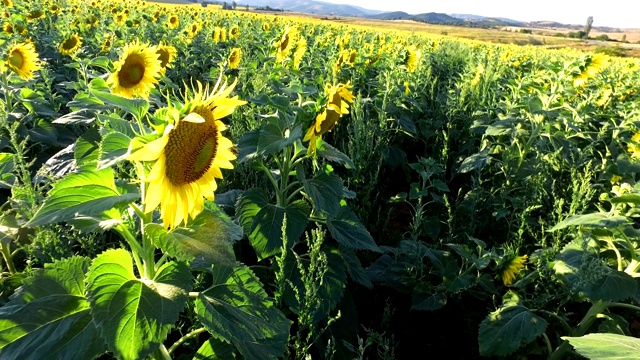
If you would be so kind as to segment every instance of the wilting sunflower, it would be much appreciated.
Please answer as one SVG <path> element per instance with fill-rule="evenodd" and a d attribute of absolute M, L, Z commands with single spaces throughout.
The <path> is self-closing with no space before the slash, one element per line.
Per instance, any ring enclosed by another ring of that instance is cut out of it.
<path fill-rule="evenodd" d="M 156 53 L 158 54 L 158 59 L 160 60 L 162 69 L 161 71 L 164 75 L 167 67 L 168 67 L 172 64 L 175 59 L 177 52 L 176 48 L 172 46 L 160 43 L 157 47 Z"/>
<path fill-rule="evenodd" d="M 74 54 L 79 50 L 82 45 L 82 38 L 75 34 L 73 34 L 60 43 L 58 47 L 60 53 L 64 55 L 70 55 Z"/>
<path fill-rule="evenodd" d="M 199 83 L 193 99 L 188 99 L 181 109 L 169 109 L 169 123 L 161 137 L 147 144 L 129 156 L 130 161 L 155 161 L 149 173 L 141 180 L 148 183 L 144 201 L 145 205 L 144 212 L 149 213 L 160 205 L 160 214 L 165 227 L 172 229 L 196 217 L 204 208 L 204 198 L 214 201 L 214 193 L 217 188 L 216 178 L 222 179 L 222 168 L 233 169 L 231 161 L 237 158 L 232 151 L 233 143 L 221 134 L 227 128 L 221 119 L 231 114 L 236 107 L 247 103 L 235 97 L 228 97 L 236 85 L 235 81 L 231 86 L 210 90 Z"/>
<path fill-rule="evenodd" d="M 10 69 L 16 72 L 22 79 L 27 80 L 34 78 L 33 72 L 39 70 L 41 66 L 39 61 L 38 54 L 32 42 L 21 43 L 15 44 L 9 49 L 6 63 Z"/>
<path fill-rule="evenodd" d="M 241 60 L 241 55 L 242 53 L 240 48 L 233 48 L 230 53 L 227 60 L 228 60 L 230 70 L 231 69 L 236 69 L 239 67 Z"/>
<path fill-rule="evenodd" d="M 226 42 L 227 40 L 227 33 L 226 28 L 222 27 L 220 29 L 220 41 L 222 42 Z"/>
<path fill-rule="evenodd" d="M 349 107 L 348 103 L 354 102 L 354 96 L 349 90 L 352 86 L 348 84 L 346 85 L 341 83 L 335 86 L 328 83 L 325 88 L 325 93 L 328 99 L 325 110 L 317 116 L 315 121 L 305 135 L 303 141 L 309 141 L 308 154 L 315 154 L 316 150 L 316 145 L 317 139 L 322 137 L 322 135 L 332 130 L 339 119 L 344 115 L 349 113 L 348 109 Z"/>
<path fill-rule="evenodd" d="M 501 275 L 504 285 L 511 285 L 513 281 L 516 277 L 524 268 L 528 257 L 526 254 L 522 256 L 514 256 L 511 260 L 506 263 Z"/>
<path fill-rule="evenodd" d="M 167 26 L 172 29 L 174 29 L 178 27 L 180 23 L 180 22 L 179 18 L 177 14 L 173 14 L 171 15 L 170 15 L 167 21 Z"/>
<path fill-rule="evenodd" d="M 150 46 L 146 44 L 141 44 L 137 41 L 127 44 L 124 48 L 122 57 L 115 64 L 115 70 L 106 81 L 112 88 L 113 93 L 132 98 L 136 95 L 147 99 L 151 89 L 157 83 L 162 67 L 154 46 Z"/>

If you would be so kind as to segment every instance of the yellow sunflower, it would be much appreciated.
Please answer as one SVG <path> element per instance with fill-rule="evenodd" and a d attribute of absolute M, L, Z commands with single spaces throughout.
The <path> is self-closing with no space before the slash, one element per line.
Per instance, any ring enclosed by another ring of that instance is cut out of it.
<path fill-rule="evenodd" d="M 131 98 L 137 96 L 148 98 L 151 88 L 157 83 L 162 67 L 154 46 L 150 46 L 146 44 L 141 44 L 137 41 L 127 44 L 124 49 L 121 58 L 115 64 L 115 70 L 106 81 L 112 88 L 113 93 Z"/>
<path fill-rule="evenodd" d="M 241 59 L 241 55 L 242 53 L 240 48 L 233 48 L 230 53 L 228 57 L 229 68 L 233 69 L 237 69 L 239 67 Z"/>
<path fill-rule="evenodd" d="M 178 27 L 180 23 L 180 21 L 178 15 L 174 14 L 173 14 L 171 15 L 170 15 L 167 21 L 167 26 L 172 29 L 174 29 Z"/>
<path fill-rule="evenodd" d="M 420 50 L 414 45 L 413 45 L 409 47 L 407 56 L 406 65 L 408 71 L 410 72 L 414 72 L 417 68 L 420 60 L 421 54 Z"/>
<path fill-rule="evenodd" d="M 229 30 L 229 38 L 232 39 L 239 37 L 240 33 L 240 30 L 238 25 L 233 25 Z"/>
<path fill-rule="evenodd" d="M 70 55 L 74 54 L 79 50 L 82 45 L 82 38 L 75 34 L 73 34 L 60 43 L 58 47 L 60 53 L 64 55 Z"/>
<path fill-rule="evenodd" d="M 262 24 L 262 30 L 266 32 L 270 30 L 270 24 L 267 22 L 266 22 Z"/>
<path fill-rule="evenodd" d="M 126 23 L 127 19 L 127 15 L 123 12 L 124 13 L 119 13 L 115 16 L 114 21 L 119 25 L 123 25 Z"/>
<path fill-rule="evenodd" d="M 511 259 L 506 265 L 501 275 L 504 285 L 511 285 L 513 281 L 520 272 L 524 269 L 526 262 L 528 258 L 527 254 L 522 256 L 516 256 Z"/>
<path fill-rule="evenodd" d="M 7 33 L 8 34 L 12 34 L 14 31 L 13 25 L 9 22 L 5 22 L 7 23 L 4 23 L 2 28 L 3 32 Z"/>
<path fill-rule="evenodd" d="M 294 69 L 299 69 L 300 64 L 305 53 L 307 49 L 307 42 L 305 37 L 301 36 L 299 39 L 298 44 L 295 51 L 293 55 L 293 65 Z"/>
<path fill-rule="evenodd" d="M 60 6 L 56 4 L 52 4 L 49 8 L 49 12 L 52 14 L 56 14 L 60 13 L 61 9 L 61 7 Z"/>
<path fill-rule="evenodd" d="M 150 171 L 141 181 L 148 183 L 144 200 L 144 210 L 147 214 L 160 206 L 160 214 L 165 227 L 172 229 L 196 217 L 204 208 L 204 198 L 214 201 L 214 193 L 217 188 L 216 178 L 222 179 L 222 168 L 233 169 L 231 161 L 236 159 L 231 141 L 221 134 L 227 128 L 221 119 L 231 114 L 236 107 L 247 103 L 235 97 L 228 97 L 236 85 L 235 81 L 232 85 L 209 91 L 208 87 L 203 88 L 200 82 L 192 99 L 188 99 L 181 109 L 169 109 L 169 123 L 161 137 L 148 143 L 130 155 L 128 159 L 134 161 L 154 161 Z"/>
<path fill-rule="evenodd" d="M 31 42 L 21 43 L 15 44 L 9 49 L 6 63 L 10 69 L 16 72 L 22 79 L 27 80 L 34 78 L 33 72 L 39 70 L 41 67 L 37 51 Z"/>
<path fill-rule="evenodd" d="M 297 40 L 298 33 L 297 28 L 287 26 L 281 38 L 276 44 L 276 62 L 280 63 L 284 61 L 288 57 L 291 50 L 295 44 Z"/>
<path fill-rule="evenodd" d="M 1 0 L 1 1 L 5 8 L 10 8 L 14 6 L 13 1 L 14 0 Z"/>
<path fill-rule="evenodd" d="M 110 52 L 112 46 L 113 38 L 114 40 L 114 35 L 108 35 L 105 39 L 101 47 L 101 51 L 102 53 L 106 53 Z"/>
<path fill-rule="evenodd" d="M 585 66 L 579 74 L 574 77 L 574 87 L 580 87 L 585 85 L 588 80 L 593 78 L 599 73 L 607 67 L 609 63 L 609 59 L 606 55 L 602 54 L 592 54 L 588 59 Z"/>
<path fill-rule="evenodd" d="M 349 113 L 348 109 L 349 107 L 348 103 L 354 102 L 354 96 L 349 90 L 352 86 L 348 84 L 346 85 L 341 83 L 335 86 L 328 83 L 325 88 L 325 93 L 328 99 L 325 110 L 317 116 L 315 121 L 305 135 L 303 141 L 309 141 L 308 154 L 315 154 L 316 150 L 316 142 L 324 134 L 332 130 L 339 119 L 344 115 Z"/>
<path fill-rule="evenodd" d="M 157 46 L 157 50 L 156 52 L 161 63 L 162 73 L 164 73 L 168 67 L 172 64 L 176 57 L 177 51 L 175 47 L 169 45 L 165 45 L 161 43 Z"/>
<path fill-rule="evenodd" d="M 200 22 L 195 22 L 191 24 L 187 30 L 187 35 L 192 39 L 195 37 L 202 28 L 202 23 Z"/>

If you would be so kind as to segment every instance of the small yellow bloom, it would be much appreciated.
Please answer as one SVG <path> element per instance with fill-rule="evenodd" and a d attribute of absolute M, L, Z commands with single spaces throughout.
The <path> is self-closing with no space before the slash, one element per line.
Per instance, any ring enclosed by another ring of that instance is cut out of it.
<path fill-rule="evenodd" d="M 511 285 L 513 281 L 520 272 L 524 269 L 526 262 L 528 258 L 527 254 L 522 256 L 516 256 L 508 263 L 506 267 L 502 272 L 502 279 L 505 286 Z"/>
<path fill-rule="evenodd" d="M 180 20 L 177 14 L 174 14 L 170 15 L 167 22 L 167 26 L 172 29 L 174 29 L 178 27 L 180 23 Z"/>
<path fill-rule="evenodd" d="M 622 176 L 617 175 L 613 175 L 610 180 L 612 184 L 616 184 L 620 182 L 622 180 Z"/>
<path fill-rule="evenodd" d="M 1 0 L 1 2 L 4 6 L 6 8 L 10 8 L 14 6 L 13 1 L 14 0 Z"/>
<path fill-rule="evenodd" d="M 70 55 L 74 54 L 79 50 L 82 45 L 82 38 L 74 34 L 67 38 L 59 44 L 58 49 L 61 54 L 66 55 Z"/>
<path fill-rule="evenodd" d="M 175 47 L 169 45 L 165 45 L 161 43 L 157 47 L 157 52 L 159 61 L 160 59 L 163 75 L 166 70 L 166 68 L 171 66 L 174 61 L 176 57 L 177 51 Z"/>
<path fill-rule="evenodd" d="M 240 33 L 240 30 L 238 25 L 233 25 L 229 30 L 229 38 L 232 39 L 239 37 Z"/>

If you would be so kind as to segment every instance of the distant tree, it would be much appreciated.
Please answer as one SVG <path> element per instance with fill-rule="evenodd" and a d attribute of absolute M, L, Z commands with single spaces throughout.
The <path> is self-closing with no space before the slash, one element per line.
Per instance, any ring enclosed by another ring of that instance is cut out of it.
<path fill-rule="evenodd" d="M 593 21 L 593 17 L 591 16 L 589 16 L 585 25 L 584 29 L 585 37 L 589 37 L 588 36 L 592 28 Z"/>
<path fill-rule="evenodd" d="M 234 2 L 233 0 L 232 5 L 233 10 L 236 10 L 237 4 L 235 0 Z"/>
<path fill-rule="evenodd" d="M 249 6 L 247 3 L 246 7 L 246 11 L 249 11 Z"/>

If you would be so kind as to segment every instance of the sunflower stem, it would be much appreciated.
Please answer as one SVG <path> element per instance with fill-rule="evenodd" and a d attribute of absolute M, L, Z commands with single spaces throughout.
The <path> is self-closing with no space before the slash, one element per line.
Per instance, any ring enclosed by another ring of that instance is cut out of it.
<path fill-rule="evenodd" d="M 207 331 L 205 327 L 201 327 L 186 334 L 176 341 L 168 350 L 168 354 L 171 354 L 179 346 L 188 340 L 197 336 L 201 333 Z"/>
<path fill-rule="evenodd" d="M 11 252 L 8 243 L 0 242 L 0 250 L 1 252 L 10 274 L 14 274 L 16 273 L 16 269 L 13 261 Z"/>
<path fill-rule="evenodd" d="M 129 230 L 127 227 L 122 224 L 118 224 L 114 229 L 120 233 L 131 248 L 134 260 L 139 273 L 144 274 L 143 272 L 144 268 L 140 259 L 140 254 L 142 254 L 143 250 L 141 246 L 137 240 Z"/>
<path fill-rule="evenodd" d="M 293 191 L 287 198 L 286 201 L 288 203 L 293 200 L 294 197 L 304 190 L 304 187 L 302 186 Z"/>

